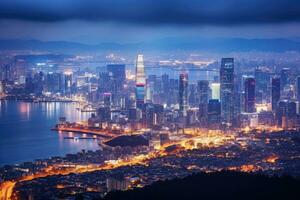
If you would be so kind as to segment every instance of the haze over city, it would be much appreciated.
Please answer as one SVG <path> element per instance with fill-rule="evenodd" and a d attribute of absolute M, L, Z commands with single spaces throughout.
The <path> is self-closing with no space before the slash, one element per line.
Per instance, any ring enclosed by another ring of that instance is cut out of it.
<path fill-rule="evenodd" d="M 299 195 L 300 173 L 300 2 L 295 0 L 217 0 L 213 1 L 199 0 L 182 1 L 178 0 L 88 0 L 1 0 L 0 8 L 0 200 L 33 199 L 188 199 L 293 199 Z"/>

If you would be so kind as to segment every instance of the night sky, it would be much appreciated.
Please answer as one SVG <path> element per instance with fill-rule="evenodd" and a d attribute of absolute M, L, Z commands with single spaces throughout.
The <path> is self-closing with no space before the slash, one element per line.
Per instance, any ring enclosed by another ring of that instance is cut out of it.
<path fill-rule="evenodd" d="M 300 0 L 294 0 L 188 0 L 77 0 L 0 0 L 0 39 L 13 39 L 18 38 L 25 39 L 58 40 L 74 41 L 86 43 L 113 42 L 119 42 L 123 43 L 130 42 L 150 41 L 156 39 L 170 37 L 230 37 L 253 38 L 295 38 L 300 37 Z"/>

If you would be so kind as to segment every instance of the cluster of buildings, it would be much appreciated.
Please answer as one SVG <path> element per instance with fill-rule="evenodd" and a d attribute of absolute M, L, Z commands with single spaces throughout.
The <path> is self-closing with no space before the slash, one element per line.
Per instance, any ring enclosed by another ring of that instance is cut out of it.
<path fill-rule="evenodd" d="M 223 170 L 232 170 L 270 175 L 287 175 L 299 177 L 299 162 L 297 162 L 299 151 L 298 144 L 299 146 L 299 136 L 292 131 L 283 131 L 279 132 L 258 134 L 254 132 L 246 135 L 242 134 L 237 134 L 235 139 L 223 145 L 212 148 L 199 148 L 191 150 L 169 153 L 168 155 L 155 157 L 147 162 L 147 165 L 137 165 L 125 166 L 104 170 L 88 171 L 84 173 L 72 173 L 61 176 L 51 176 L 17 183 L 15 189 L 15 193 L 20 199 L 24 199 L 40 197 L 44 199 L 53 199 L 57 198 L 74 199 L 80 195 L 85 195 L 86 199 L 94 199 L 104 195 L 108 192 L 116 190 L 125 190 L 138 187 L 143 187 L 158 181 L 184 177 L 199 172 L 211 172 Z M 115 148 L 112 150 L 104 149 L 102 153 L 101 151 L 93 152 L 89 151 L 67 156 L 66 158 L 57 157 L 47 160 L 40 160 L 30 166 L 37 166 L 42 163 L 50 165 L 61 165 L 61 167 L 72 166 L 77 166 L 79 167 L 85 163 L 103 163 L 107 159 L 116 159 L 133 155 L 143 154 L 143 150 L 139 148 L 140 154 L 132 148 L 121 148 Z M 11 166 L 11 171 L 18 169 L 28 170 L 24 174 L 36 171 L 28 165 Z M 5 171 L 0 168 L 0 175 Z M 7 165 L 6 172 L 9 170 Z"/>
<path fill-rule="evenodd" d="M 26 70 L 26 62 L 16 58 L 14 64 L 2 66 L 0 73 L 0 94 L 37 97 L 41 96 L 60 97 L 87 102 L 96 111 L 88 122 L 90 127 L 100 127 L 115 126 L 121 129 L 136 129 L 145 128 L 174 130 L 189 127 L 196 127 L 227 130 L 246 127 L 255 128 L 262 126 L 286 128 L 299 128 L 300 76 L 289 68 L 258 67 L 247 71 L 241 67 L 237 68 L 233 58 L 222 58 L 215 68 L 220 73 L 211 79 L 193 80 L 188 79 L 193 71 L 174 69 L 177 73 L 176 77 L 164 73 L 160 75 L 154 74 L 147 74 L 147 66 L 145 67 L 143 54 L 139 54 L 136 58 L 133 73 L 129 70 L 130 66 L 123 64 L 108 64 L 100 70 L 82 70 L 58 69 L 57 64 L 51 64 L 35 63 L 34 67 Z"/>
<path fill-rule="evenodd" d="M 172 79 L 166 74 L 159 76 L 153 75 L 145 76 L 145 68 L 142 55 L 138 55 L 136 62 L 135 84 L 127 80 L 127 86 L 125 83 L 125 65 L 108 65 L 107 70 L 114 77 L 113 80 L 120 79 L 114 84 L 107 84 L 99 85 L 100 88 L 110 86 L 117 89 L 104 90 L 102 96 L 105 107 L 110 107 L 111 115 L 107 109 L 100 108 L 98 116 L 107 115 L 106 120 L 113 120 L 114 113 L 119 109 L 119 113 L 124 114 L 125 121 L 130 122 L 131 127 L 140 128 L 156 128 L 177 129 L 188 127 L 197 127 L 227 130 L 248 127 L 253 128 L 264 127 L 299 128 L 300 124 L 299 111 L 300 89 L 300 76 L 293 74 L 289 68 L 283 68 L 278 72 L 272 71 L 268 68 L 258 68 L 246 73 L 235 71 L 234 58 L 222 58 L 219 70 L 219 75 L 212 80 L 199 80 L 195 83 L 189 81 L 189 72 L 185 71 L 181 71 L 177 79 Z M 100 81 L 104 77 L 99 75 Z M 107 78 L 106 84 L 111 79 Z M 126 92 L 121 92 L 124 88 Z"/>

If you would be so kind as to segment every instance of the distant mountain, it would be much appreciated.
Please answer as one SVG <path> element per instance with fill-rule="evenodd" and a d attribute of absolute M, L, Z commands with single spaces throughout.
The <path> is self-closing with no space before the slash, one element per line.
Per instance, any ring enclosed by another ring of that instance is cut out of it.
<path fill-rule="evenodd" d="M 202 38 L 163 38 L 165 39 L 154 40 L 150 42 L 136 43 L 127 43 L 123 44 L 115 43 L 102 43 L 95 45 L 91 45 L 73 42 L 59 41 L 50 41 L 28 40 L 0 40 L 0 50 L 28 50 L 51 51 L 63 52 L 70 51 L 80 51 L 84 52 L 89 51 L 108 51 L 112 50 L 117 51 L 170 51 L 177 50 L 192 51 L 223 52 L 267 51 L 272 52 L 300 51 L 300 41 L 296 39 L 255 39 L 233 38 L 230 39 L 226 38 L 208 38 L 210 39 Z"/>

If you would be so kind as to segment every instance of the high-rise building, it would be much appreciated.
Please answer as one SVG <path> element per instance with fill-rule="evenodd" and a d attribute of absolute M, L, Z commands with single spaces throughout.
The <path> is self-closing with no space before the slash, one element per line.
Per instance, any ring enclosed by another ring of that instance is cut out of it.
<path fill-rule="evenodd" d="M 0 96 L 3 92 L 4 94 L 4 86 L 3 81 L 0 80 Z"/>
<path fill-rule="evenodd" d="M 145 101 L 145 90 L 146 80 L 145 75 L 144 62 L 143 55 L 139 54 L 137 57 L 136 66 L 136 107 L 142 109 L 143 105 Z"/>
<path fill-rule="evenodd" d="M 110 79 L 109 73 L 105 72 L 100 72 L 99 75 L 98 91 L 98 92 L 103 93 L 107 92 L 111 92 L 111 88 Z"/>
<path fill-rule="evenodd" d="M 199 100 L 198 102 L 199 97 L 198 99 L 199 96 L 197 87 L 199 87 L 195 84 L 189 84 L 188 89 L 188 103 L 190 107 L 198 107 L 199 105 Z"/>
<path fill-rule="evenodd" d="M 46 81 L 46 88 L 48 92 L 57 93 L 62 91 L 62 75 L 60 73 L 56 73 L 50 72 L 47 74 Z"/>
<path fill-rule="evenodd" d="M 113 86 L 113 90 L 117 91 L 118 92 L 123 90 L 124 84 L 126 79 L 125 66 L 124 64 L 111 64 L 107 65 L 107 72 L 108 72 L 112 82 Z"/>
<path fill-rule="evenodd" d="M 289 68 L 283 68 L 280 73 L 280 82 L 281 90 L 284 90 L 285 86 L 289 84 L 290 82 L 290 73 L 291 73 Z"/>
<path fill-rule="evenodd" d="M 296 80 L 296 87 L 297 93 L 296 91 L 297 99 L 300 103 L 300 76 L 298 76 Z"/>
<path fill-rule="evenodd" d="M 256 112 L 255 105 L 255 79 L 250 77 L 249 77 L 245 79 L 245 102 L 244 100 L 245 106 L 245 112 L 249 113 L 253 113 Z"/>
<path fill-rule="evenodd" d="M 184 117 L 183 118 L 187 117 L 188 101 L 188 74 L 186 73 L 181 73 L 179 79 L 179 107 L 180 117 Z"/>
<path fill-rule="evenodd" d="M 274 112 L 276 111 L 277 105 L 280 99 L 280 95 L 281 93 L 280 89 L 281 87 L 280 78 L 276 77 L 272 78 L 272 84 L 271 82 L 272 87 L 272 91 L 270 92 L 272 92 L 271 97 L 272 111 Z"/>
<path fill-rule="evenodd" d="M 256 102 L 258 103 L 262 103 L 267 100 L 267 99 L 269 96 L 268 88 L 270 85 L 270 74 L 268 71 L 261 69 L 256 69 L 255 72 L 256 89 L 255 94 L 256 92 Z"/>
<path fill-rule="evenodd" d="M 221 113 L 221 105 L 219 100 L 215 99 L 210 99 L 208 105 L 208 124 L 209 128 L 214 129 L 218 129 L 220 127 Z"/>
<path fill-rule="evenodd" d="M 123 64 L 110 64 L 106 66 L 109 78 L 108 86 L 109 88 L 109 92 L 111 92 L 112 96 L 112 104 L 115 106 L 121 106 L 121 101 L 123 96 L 122 94 L 124 90 L 124 85 L 126 80 L 125 65 Z"/>
<path fill-rule="evenodd" d="M 103 94 L 104 107 L 111 107 L 112 101 L 111 99 L 112 97 L 111 93 L 108 92 Z"/>
<path fill-rule="evenodd" d="M 72 73 L 70 72 L 65 72 L 64 75 L 64 84 L 65 82 L 64 87 L 64 89 L 66 94 L 71 94 L 72 86 L 72 82 L 73 84 L 72 79 Z"/>
<path fill-rule="evenodd" d="M 169 88 L 168 92 L 169 91 L 167 99 L 167 105 L 177 104 L 179 99 L 178 96 L 179 84 L 179 80 L 177 79 L 169 79 Z"/>
<path fill-rule="evenodd" d="M 212 94 L 211 98 L 214 99 L 220 100 L 220 83 L 212 83 L 210 87 L 211 87 Z"/>
<path fill-rule="evenodd" d="M 296 102 L 287 100 L 280 100 L 278 103 L 277 109 L 276 112 L 276 117 L 277 125 L 278 127 L 287 128 L 294 128 L 297 124 L 297 106 Z"/>
<path fill-rule="evenodd" d="M 234 66 L 234 59 L 232 58 L 222 58 L 221 63 L 220 76 L 221 92 L 220 90 L 221 108 L 221 122 L 223 126 L 227 127 L 231 127 L 233 126 L 234 114 Z"/>
<path fill-rule="evenodd" d="M 198 85 L 197 89 L 199 98 L 199 121 L 202 126 L 205 126 L 207 123 L 207 110 L 209 95 L 209 82 L 205 80 L 200 80 L 202 81 L 198 81 Z"/>

